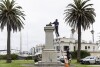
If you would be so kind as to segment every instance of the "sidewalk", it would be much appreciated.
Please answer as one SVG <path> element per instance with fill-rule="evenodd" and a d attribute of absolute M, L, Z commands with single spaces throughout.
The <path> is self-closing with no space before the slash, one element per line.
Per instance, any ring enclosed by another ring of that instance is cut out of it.
<path fill-rule="evenodd" d="M 29 67 L 65 67 L 63 66 L 36 66 L 33 64 L 22 64 L 22 66 Z M 75 65 L 70 65 L 70 67 L 75 67 Z"/>

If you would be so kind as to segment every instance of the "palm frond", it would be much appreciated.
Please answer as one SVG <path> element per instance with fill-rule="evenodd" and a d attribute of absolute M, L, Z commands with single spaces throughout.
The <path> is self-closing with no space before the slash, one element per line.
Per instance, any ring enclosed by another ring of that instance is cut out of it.
<path fill-rule="evenodd" d="M 94 8 L 90 7 L 94 4 L 87 4 L 87 2 L 91 1 L 89 0 L 84 1 L 80 0 L 74 0 L 74 3 L 72 4 L 67 5 L 71 7 L 68 8 L 67 6 L 67 10 L 66 8 L 64 15 L 65 13 L 65 22 L 67 22 L 67 24 L 70 24 L 68 25 L 74 28 L 78 28 L 78 24 L 81 23 L 81 25 L 84 30 L 88 28 L 90 28 L 90 24 L 93 24 L 95 21 L 95 19 L 94 19 L 96 15 L 94 11 Z"/>
<path fill-rule="evenodd" d="M 88 7 L 94 5 L 92 4 L 88 4 L 82 7 L 84 8 L 81 9 L 84 9 Z"/>
<path fill-rule="evenodd" d="M 10 29 L 14 31 L 21 30 L 21 28 L 23 28 L 24 21 L 23 23 L 22 19 L 25 20 L 25 16 L 24 18 L 25 15 L 23 11 L 21 9 L 23 8 L 20 6 L 16 5 L 15 0 L 10 0 L 12 1 L 8 0 L 3 0 L 0 4 L 0 25 L 1 29 L 4 29 L 5 26 L 9 25 Z"/>

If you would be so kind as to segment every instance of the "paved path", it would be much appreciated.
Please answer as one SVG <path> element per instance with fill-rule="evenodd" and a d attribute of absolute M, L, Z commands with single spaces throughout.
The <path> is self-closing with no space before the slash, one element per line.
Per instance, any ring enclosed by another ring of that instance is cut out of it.
<path fill-rule="evenodd" d="M 99 67 L 100 67 L 100 65 L 89 65 L 87 66 Z"/>
<path fill-rule="evenodd" d="M 29 67 L 65 67 L 63 66 L 35 66 L 35 65 L 31 63 L 29 64 L 22 64 L 22 66 Z M 100 67 L 100 65 L 89 65 L 87 66 L 96 67 Z M 70 67 L 77 67 L 74 65 L 70 65 Z"/>
<path fill-rule="evenodd" d="M 22 66 L 31 67 L 65 67 L 63 66 L 36 66 L 33 64 L 22 64 Z M 74 65 L 70 65 L 70 67 L 76 67 Z"/>

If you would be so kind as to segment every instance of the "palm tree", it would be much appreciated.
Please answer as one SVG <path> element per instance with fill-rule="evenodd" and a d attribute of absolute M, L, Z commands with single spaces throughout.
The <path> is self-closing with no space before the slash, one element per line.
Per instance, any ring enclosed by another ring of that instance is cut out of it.
<path fill-rule="evenodd" d="M 7 63 L 11 63 L 11 58 L 10 45 L 10 41 L 11 31 L 13 30 L 14 33 L 16 30 L 16 33 L 18 29 L 20 31 L 23 27 L 23 23 L 22 19 L 25 20 L 24 16 L 26 15 L 22 12 L 24 11 L 21 11 L 22 7 L 21 6 L 17 6 L 14 0 L 2 0 L 0 3 L 0 27 L 2 31 L 6 25 L 7 27 Z"/>
<path fill-rule="evenodd" d="M 86 30 L 87 29 L 91 27 L 89 26 L 95 22 L 94 16 L 95 18 L 96 15 L 94 11 L 94 7 L 93 9 L 92 6 L 94 4 L 90 4 L 88 3 L 87 5 L 87 2 L 91 1 L 89 0 L 84 0 L 86 1 L 80 0 L 74 0 L 74 2 L 68 5 L 66 10 L 65 11 L 64 15 L 65 13 L 65 21 L 68 25 L 69 23 L 69 27 L 70 25 L 73 29 L 74 28 L 78 30 L 78 44 L 77 57 L 77 62 L 79 62 L 80 58 L 81 43 L 81 26 L 82 28 L 82 29 Z"/>

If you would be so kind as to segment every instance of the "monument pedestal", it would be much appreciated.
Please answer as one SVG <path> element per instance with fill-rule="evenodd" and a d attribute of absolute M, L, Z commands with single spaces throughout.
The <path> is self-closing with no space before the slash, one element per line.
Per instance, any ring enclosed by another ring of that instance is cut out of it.
<path fill-rule="evenodd" d="M 41 67 L 44 66 L 51 66 L 49 67 L 55 66 L 60 67 L 58 66 L 64 65 L 62 63 L 57 61 L 57 52 L 54 48 L 53 42 L 54 38 L 53 34 L 54 28 L 54 27 L 50 25 L 51 26 L 48 26 L 44 27 L 45 35 L 45 47 L 42 52 L 42 61 L 40 61 L 34 65 L 41 66 Z"/>
<path fill-rule="evenodd" d="M 62 63 L 59 61 L 57 61 L 57 51 L 56 51 L 53 49 L 44 49 L 42 53 L 42 61 L 37 62 L 35 65 L 39 67 L 59 67 L 64 66 L 64 63 Z"/>
<path fill-rule="evenodd" d="M 42 55 L 42 61 L 45 62 L 57 62 L 57 51 L 53 49 L 44 49 Z"/>

